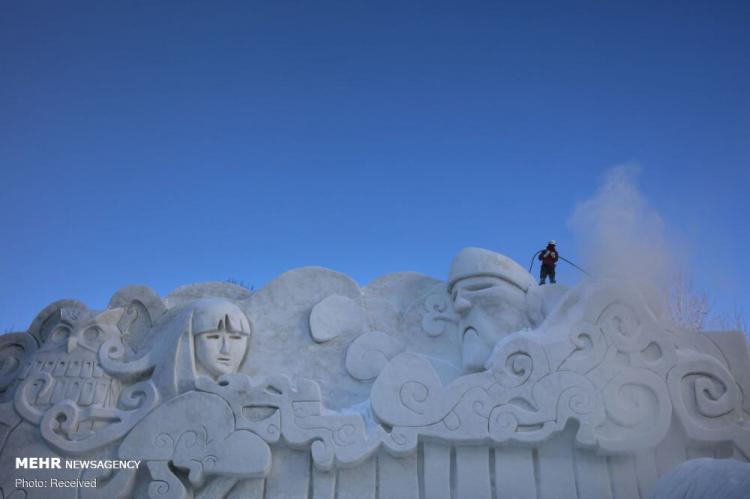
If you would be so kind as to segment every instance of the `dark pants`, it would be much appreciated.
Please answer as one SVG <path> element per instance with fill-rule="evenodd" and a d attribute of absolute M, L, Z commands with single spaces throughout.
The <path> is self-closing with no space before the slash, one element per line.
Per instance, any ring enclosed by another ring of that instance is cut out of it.
<path fill-rule="evenodd" d="M 552 284 L 556 283 L 555 276 L 555 265 L 548 265 L 542 264 L 540 272 L 540 285 L 544 285 L 548 275 Z"/>

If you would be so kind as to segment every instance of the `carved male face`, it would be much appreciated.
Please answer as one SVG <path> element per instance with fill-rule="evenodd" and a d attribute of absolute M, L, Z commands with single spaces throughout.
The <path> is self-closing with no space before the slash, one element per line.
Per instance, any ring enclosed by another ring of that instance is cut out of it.
<path fill-rule="evenodd" d="M 452 297 L 454 309 L 459 316 L 459 333 L 461 337 L 463 367 L 467 372 L 483 370 L 495 344 L 505 336 L 521 329 L 527 325 L 525 310 L 525 293 L 516 286 L 498 277 L 490 276 L 477 276 L 463 279 L 455 283 L 452 290 Z"/>
<path fill-rule="evenodd" d="M 244 357 L 247 347 L 248 335 L 222 330 L 199 333 L 195 338 L 195 350 L 197 360 L 212 376 L 216 377 L 237 371 Z"/>

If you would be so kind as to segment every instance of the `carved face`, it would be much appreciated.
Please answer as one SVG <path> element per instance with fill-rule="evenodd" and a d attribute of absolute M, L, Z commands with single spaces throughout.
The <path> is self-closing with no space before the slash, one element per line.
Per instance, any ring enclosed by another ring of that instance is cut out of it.
<path fill-rule="evenodd" d="M 461 337 L 463 367 L 467 371 L 481 371 L 489 357 L 495 344 L 505 336 L 528 325 L 525 312 L 525 293 L 517 287 L 501 278 L 489 276 L 478 276 L 460 280 L 453 286 L 452 295 L 454 309 L 459 316 L 459 333 Z"/>
<path fill-rule="evenodd" d="M 84 349 L 91 353 L 97 353 L 104 342 L 116 336 L 117 332 L 111 327 L 92 323 L 81 327 L 67 323 L 61 322 L 54 327 L 46 336 L 40 351 L 64 351 L 70 355 L 80 349 Z"/>
<path fill-rule="evenodd" d="M 214 377 L 234 372 L 238 369 L 244 357 L 247 346 L 248 336 L 243 334 L 221 330 L 202 332 L 195 337 L 195 351 L 197 362 Z"/>

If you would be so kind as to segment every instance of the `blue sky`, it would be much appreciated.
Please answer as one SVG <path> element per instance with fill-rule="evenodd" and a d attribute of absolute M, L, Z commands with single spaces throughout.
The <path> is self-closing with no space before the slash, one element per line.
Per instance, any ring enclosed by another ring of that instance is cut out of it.
<path fill-rule="evenodd" d="M 389 271 L 414 270 L 444 279 L 453 254 L 465 246 L 484 246 L 511 256 L 524 265 L 548 238 L 557 238 L 562 255 L 577 261 L 578 242 L 566 223 L 578 203 L 593 196 L 609 167 L 631 161 L 640 164 L 639 188 L 675 236 L 674 254 L 686 259 L 697 287 L 707 290 L 718 308 L 750 307 L 747 216 L 750 181 L 750 4 L 746 2 L 682 2 L 671 6 L 642 2 L 552 2 L 525 6 L 496 2 L 89 2 L 3 2 L 0 17 L 0 328 L 22 331 L 47 303 L 71 296 L 103 308 L 113 292 L 129 283 L 149 284 L 163 295 L 180 285 L 198 281 L 236 279 L 258 288 L 289 268 L 317 264 L 347 273 L 363 284 Z M 580 278 L 574 268 L 560 266 L 558 280 L 571 284 Z"/>

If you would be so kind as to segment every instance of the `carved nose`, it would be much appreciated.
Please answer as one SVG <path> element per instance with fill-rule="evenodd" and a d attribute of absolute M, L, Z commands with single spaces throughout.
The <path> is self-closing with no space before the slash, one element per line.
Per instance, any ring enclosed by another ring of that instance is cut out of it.
<path fill-rule="evenodd" d="M 460 293 L 454 301 L 454 309 L 457 313 L 461 315 L 465 315 L 471 308 L 471 302 L 465 298 L 461 295 Z"/>
<path fill-rule="evenodd" d="M 67 353 L 70 353 L 77 349 L 77 339 L 74 337 L 69 337 L 67 341 Z"/>
<path fill-rule="evenodd" d="M 222 335 L 220 353 L 225 354 L 229 352 L 227 341 L 227 335 Z"/>

